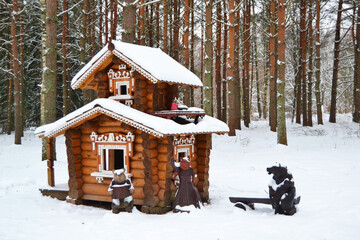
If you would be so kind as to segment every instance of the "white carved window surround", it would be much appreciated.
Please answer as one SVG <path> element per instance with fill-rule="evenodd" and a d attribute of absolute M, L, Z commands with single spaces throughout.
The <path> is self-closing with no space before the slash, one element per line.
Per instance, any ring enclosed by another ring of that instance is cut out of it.
<path fill-rule="evenodd" d="M 174 158 L 176 162 L 179 162 L 181 157 L 188 157 L 191 162 L 192 157 L 194 157 L 194 150 L 195 138 L 192 134 L 190 137 L 186 138 L 180 138 L 182 137 L 177 138 L 175 137 L 173 142 L 174 150 Z"/>
<path fill-rule="evenodd" d="M 133 147 L 134 135 L 130 132 L 126 135 L 112 133 L 100 135 L 93 131 L 90 136 L 92 143 L 93 152 L 95 150 L 97 154 L 98 166 L 98 171 L 90 174 L 90 175 L 95 177 L 99 182 L 103 182 L 103 178 L 113 178 L 113 170 L 124 168 L 127 175 L 131 177 L 129 163 L 129 159 L 133 154 Z"/>
<path fill-rule="evenodd" d="M 133 69 L 129 70 L 127 70 L 127 65 L 125 64 L 121 64 L 118 66 L 118 70 L 111 69 L 108 71 L 109 85 L 109 91 L 115 95 L 109 97 L 109 98 L 114 99 L 121 100 L 125 100 L 125 104 L 130 105 L 133 103 L 133 98 L 132 94 L 134 90 L 135 83 L 135 79 L 132 77 Z"/>

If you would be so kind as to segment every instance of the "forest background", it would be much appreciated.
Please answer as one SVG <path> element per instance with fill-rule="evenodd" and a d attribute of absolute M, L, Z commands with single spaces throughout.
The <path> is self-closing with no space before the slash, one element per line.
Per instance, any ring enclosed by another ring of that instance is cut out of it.
<path fill-rule="evenodd" d="M 158 47 L 198 75 L 204 84 L 204 88 L 193 90 L 182 86 L 180 90 L 180 97 L 186 105 L 203 107 L 207 114 L 227 122 L 230 128 L 230 135 L 235 135 L 235 129 L 249 126 L 250 122 L 257 119 L 269 119 L 269 129 L 278 133 L 278 143 L 287 145 L 286 128 L 286 118 L 304 126 L 310 126 L 328 121 L 336 123 L 336 113 L 352 113 L 354 122 L 360 122 L 360 3 L 356 0 L 230 0 L 226 1 L 208 0 L 61 0 L 0 0 L 0 132 L 9 134 L 15 130 L 15 144 L 20 144 L 24 130 L 52 122 L 96 98 L 96 93 L 89 90 L 71 90 L 70 85 L 71 78 L 103 47 L 112 39 L 154 47 Z M 329 119 L 324 119 L 323 113 L 329 113 Z"/>

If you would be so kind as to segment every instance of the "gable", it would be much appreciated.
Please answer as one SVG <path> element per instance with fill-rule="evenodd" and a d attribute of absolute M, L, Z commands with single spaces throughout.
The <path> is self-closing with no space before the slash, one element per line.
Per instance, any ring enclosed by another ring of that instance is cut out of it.
<path fill-rule="evenodd" d="M 133 70 L 138 72 L 147 79 L 154 83 L 159 81 L 183 85 L 187 85 L 197 87 L 201 87 L 203 82 L 193 73 L 162 51 L 161 49 L 126 43 L 118 41 L 111 41 L 113 42 L 108 44 L 95 55 L 74 77 L 71 82 L 71 86 L 73 89 L 82 88 L 93 78 L 95 73 L 100 70 L 105 69 L 112 61 L 113 56 L 117 57 L 122 61 L 129 65 Z"/>

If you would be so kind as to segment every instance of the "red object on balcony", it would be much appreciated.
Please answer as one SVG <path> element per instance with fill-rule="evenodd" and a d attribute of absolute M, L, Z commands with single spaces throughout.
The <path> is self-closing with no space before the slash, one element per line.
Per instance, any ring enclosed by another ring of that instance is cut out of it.
<path fill-rule="evenodd" d="M 171 106 L 171 110 L 178 110 L 177 105 L 175 101 L 173 101 Z"/>

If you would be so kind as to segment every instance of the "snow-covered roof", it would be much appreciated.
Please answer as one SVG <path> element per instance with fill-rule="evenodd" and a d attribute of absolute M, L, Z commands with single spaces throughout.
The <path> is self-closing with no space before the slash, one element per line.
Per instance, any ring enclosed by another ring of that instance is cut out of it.
<path fill-rule="evenodd" d="M 165 53 L 159 48 L 155 48 L 112 40 L 112 42 L 114 49 L 110 51 L 108 44 L 95 55 L 73 78 L 71 82 L 71 87 L 75 89 L 81 86 L 81 84 L 101 66 L 101 64 L 114 55 L 116 56 L 142 75 L 151 81 L 155 83 L 159 81 L 192 86 L 199 87 L 203 86 L 202 82 L 196 75 Z"/>
<path fill-rule="evenodd" d="M 68 129 L 81 124 L 86 119 L 91 119 L 96 117 L 100 114 L 104 114 L 129 125 L 144 132 L 158 137 L 162 137 L 166 135 L 195 134 L 214 133 L 218 133 L 220 134 L 229 132 L 228 126 L 223 122 L 210 116 L 206 116 L 197 123 L 179 124 L 172 120 L 154 116 L 137 110 L 111 99 L 99 98 L 60 119 L 52 123 L 40 127 L 35 130 L 35 135 L 41 137 L 55 137 L 64 133 Z"/>

